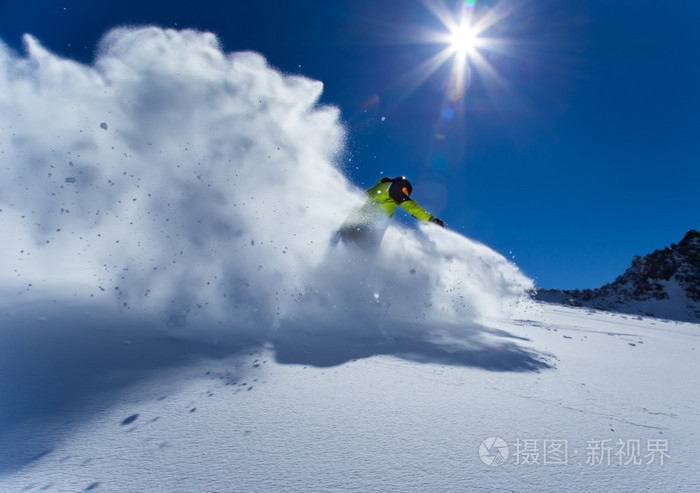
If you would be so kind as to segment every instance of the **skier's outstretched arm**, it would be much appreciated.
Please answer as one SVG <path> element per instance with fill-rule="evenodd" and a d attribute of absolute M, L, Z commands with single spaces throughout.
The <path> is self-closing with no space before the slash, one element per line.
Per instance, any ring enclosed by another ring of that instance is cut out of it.
<path fill-rule="evenodd" d="M 413 216 L 417 219 L 424 222 L 431 222 L 440 226 L 444 228 L 444 222 L 438 218 L 427 212 L 419 206 L 415 201 L 409 199 L 400 203 L 399 206 L 403 208 L 407 212 Z"/>

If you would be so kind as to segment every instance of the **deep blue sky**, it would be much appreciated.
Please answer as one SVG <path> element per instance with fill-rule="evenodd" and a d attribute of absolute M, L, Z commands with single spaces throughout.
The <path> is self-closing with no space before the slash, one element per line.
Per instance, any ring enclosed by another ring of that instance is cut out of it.
<path fill-rule="evenodd" d="M 414 198 L 456 230 L 512 258 L 541 287 L 594 288 L 612 280 L 629 266 L 631 258 L 679 241 L 687 229 L 700 228 L 699 170 L 700 136 L 700 6 L 692 0 L 674 2 L 603 0 L 476 1 L 476 8 L 512 12 L 483 34 L 503 46 L 501 52 L 481 48 L 489 72 L 472 63 L 472 83 L 461 100 L 452 101 L 446 96 L 451 60 L 425 78 L 416 69 L 445 46 L 420 41 L 425 29 L 445 29 L 420 0 L 383 0 L 151 1 L 3 0 L 0 4 L 0 39 L 22 52 L 21 34 L 31 33 L 53 52 L 90 64 L 101 34 L 113 26 L 152 24 L 167 27 L 200 29 L 216 33 L 226 51 L 255 50 L 283 72 L 301 74 L 324 82 L 323 102 L 339 107 L 348 132 L 348 144 L 342 163 L 349 178 L 359 186 L 374 184 L 382 172 L 390 176 L 405 174 L 414 184 Z M 446 2 L 452 11 L 463 2 Z"/>

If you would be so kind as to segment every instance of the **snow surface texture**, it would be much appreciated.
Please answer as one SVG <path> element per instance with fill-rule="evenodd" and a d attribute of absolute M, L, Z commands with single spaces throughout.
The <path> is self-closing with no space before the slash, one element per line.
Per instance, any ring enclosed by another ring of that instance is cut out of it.
<path fill-rule="evenodd" d="M 545 304 L 524 318 L 489 324 L 495 340 L 487 351 L 472 347 L 473 360 L 417 362 L 388 355 L 358 358 L 331 367 L 315 364 L 312 350 L 336 351 L 333 338 L 320 339 L 290 364 L 276 361 L 274 346 L 253 348 L 226 356 L 225 348 L 160 339 L 132 324 L 127 331 L 113 323 L 98 338 L 88 323 L 78 323 L 56 335 L 52 320 L 40 321 L 31 313 L 13 315 L 35 339 L 13 332 L 8 352 L 0 360 L 2 375 L 18 375 L 10 397 L 27 414 L 44 405 L 45 413 L 25 418 L 2 432 L 0 488 L 3 492 L 38 491 L 182 492 L 203 491 L 487 491 L 507 492 L 650 491 L 697 492 L 700 481 L 697 459 L 700 452 L 699 336 L 698 325 L 637 318 Z M 508 354 L 496 341 L 506 336 L 521 350 L 550 353 L 551 369 L 492 372 L 484 362 L 500 363 Z M 492 465 L 498 456 L 481 445 L 494 443 L 493 437 L 505 441 L 508 455 L 500 466 Z M 464 328 L 477 342 L 485 328 Z M 365 340 L 365 346 L 378 346 L 377 341 Z"/>
<path fill-rule="evenodd" d="M 647 488 L 694 492 L 698 483 L 697 327 L 544 307 L 521 301 L 533 283 L 491 249 L 438 227 L 390 228 L 373 264 L 345 244 L 329 249 L 329 238 L 362 197 L 336 166 L 345 140 L 337 109 L 316 106 L 322 85 L 304 78 L 283 76 L 253 53 L 224 54 L 211 34 L 146 28 L 115 30 L 106 35 L 92 67 L 57 58 L 28 36 L 26 58 L 0 46 L 0 256 L 2 291 L 0 310 L 0 491 L 381 491 L 570 489 L 636 491 Z M 657 449 L 651 464 L 586 464 L 587 440 L 639 440 L 645 457 L 651 444 Z M 570 465 L 516 465 L 516 440 L 569 440 Z M 491 436 L 509 441 L 511 456 L 502 467 L 487 466 L 479 457 L 479 444 Z M 658 448 L 670 446 L 664 465 Z"/>
<path fill-rule="evenodd" d="M 556 290 L 538 289 L 536 295 L 537 300 L 638 314 L 691 322 L 700 322 L 700 233 L 694 230 L 689 230 L 679 244 L 675 244 L 642 257 L 635 256 L 630 267 L 613 282 L 593 290 Z"/>

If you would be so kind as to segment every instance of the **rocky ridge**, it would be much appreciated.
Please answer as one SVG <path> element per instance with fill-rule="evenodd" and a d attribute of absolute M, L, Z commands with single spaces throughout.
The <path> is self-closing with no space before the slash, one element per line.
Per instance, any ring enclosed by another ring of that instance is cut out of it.
<path fill-rule="evenodd" d="M 690 229 L 679 243 L 643 256 L 634 256 L 630 267 L 612 282 L 596 289 L 573 290 L 537 289 L 534 297 L 541 301 L 649 316 L 700 323 L 700 232 Z"/>

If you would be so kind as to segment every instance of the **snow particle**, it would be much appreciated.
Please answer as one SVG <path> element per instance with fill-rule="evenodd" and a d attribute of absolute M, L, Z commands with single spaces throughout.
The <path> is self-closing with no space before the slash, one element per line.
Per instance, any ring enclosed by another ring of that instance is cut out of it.
<path fill-rule="evenodd" d="M 134 422 L 139 416 L 138 412 L 137 414 L 134 414 L 124 419 L 121 424 L 122 426 L 130 424 Z"/>

